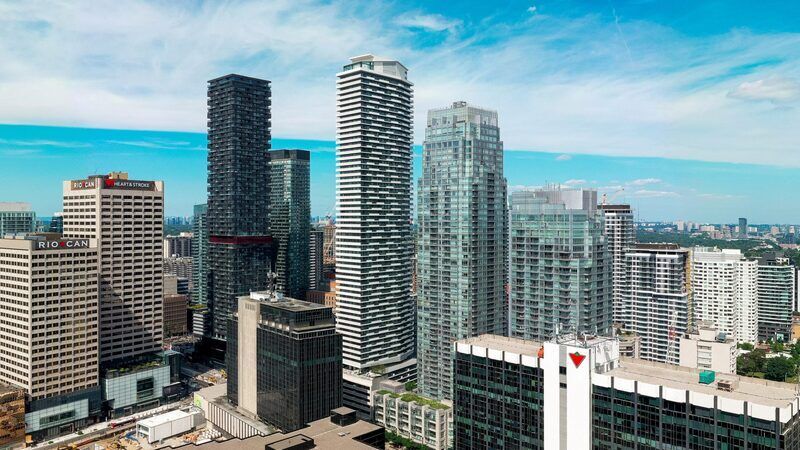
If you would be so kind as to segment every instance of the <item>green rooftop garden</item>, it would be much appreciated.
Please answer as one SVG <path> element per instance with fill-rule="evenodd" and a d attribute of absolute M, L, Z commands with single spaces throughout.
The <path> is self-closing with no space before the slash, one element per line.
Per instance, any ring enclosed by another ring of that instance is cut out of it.
<path fill-rule="evenodd" d="M 393 398 L 409 403 L 414 402 L 420 405 L 428 406 L 435 409 L 449 409 L 450 407 L 440 402 L 416 394 L 411 392 L 399 393 L 394 393 L 388 390 L 379 390 L 377 394 L 384 395 L 388 395 Z"/>

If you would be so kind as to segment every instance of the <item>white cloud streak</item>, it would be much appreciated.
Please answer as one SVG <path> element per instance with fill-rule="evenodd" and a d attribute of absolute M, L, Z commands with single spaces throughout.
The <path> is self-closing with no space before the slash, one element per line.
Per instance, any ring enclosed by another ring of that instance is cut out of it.
<path fill-rule="evenodd" d="M 422 141 L 426 110 L 463 99 L 498 110 L 506 150 L 542 150 L 560 154 L 557 160 L 568 160 L 571 154 L 643 156 L 800 166 L 800 154 L 794 146 L 800 139 L 800 108 L 792 107 L 799 98 L 796 75 L 800 70 L 800 33 L 753 34 L 744 29 L 700 38 L 683 36 L 668 28 L 643 21 L 604 20 L 600 15 L 564 18 L 537 12 L 518 23 L 493 22 L 489 17 L 478 25 L 420 10 L 404 11 L 393 3 L 296 0 L 191 3 L 100 0 L 96 2 L 0 2 L 0 122 L 114 128 L 205 131 L 205 81 L 232 71 L 272 80 L 274 136 L 332 140 L 335 136 L 335 75 L 351 56 L 370 52 L 399 59 L 410 68 L 409 78 L 415 83 L 415 141 Z"/>

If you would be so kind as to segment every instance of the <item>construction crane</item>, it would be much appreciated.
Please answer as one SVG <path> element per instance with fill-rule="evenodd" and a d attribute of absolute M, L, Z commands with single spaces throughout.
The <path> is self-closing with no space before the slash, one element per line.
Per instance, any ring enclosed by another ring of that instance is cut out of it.
<path fill-rule="evenodd" d="M 602 196 L 601 205 L 606 205 L 609 203 L 608 202 L 612 201 L 621 193 L 625 190 L 624 187 L 617 190 L 609 197 L 608 196 L 605 192 Z"/>

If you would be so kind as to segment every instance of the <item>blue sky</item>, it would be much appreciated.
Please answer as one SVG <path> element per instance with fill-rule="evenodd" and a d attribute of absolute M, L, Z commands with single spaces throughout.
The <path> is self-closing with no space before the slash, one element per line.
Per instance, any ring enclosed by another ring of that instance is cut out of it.
<path fill-rule="evenodd" d="M 28 200 L 44 215 L 58 207 L 58 180 L 82 176 L 89 172 L 126 169 L 139 178 L 163 178 L 171 187 L 168 214 L 185 214 L 204 194 L 205 81 L 230 71 L 266 78 L 273 81 L 273 147 L 304 146 L 316 149 L 312 184 L 314 214 L 324 214 L 333 209 L 333 140 L 335 136 L 335 74 L 350 56 L 369 52 L 397 58 L 410 68 L 409 78 L 415 83 L 415 142 L 423 140 L 425 111 L 462 99 L 497 110 L 506 147 L 507 176 L 511 186 L 530 186 L 553 182 L 625 191 L 618 199 L 638 205 L 642 218 L 732 222 L 742 214 L 761 222 L 800 222 L 800 207 L 792 201 L 800 166 L 800 2 L 772 1 L 587 1 L 427 2 L 278 0 L 267 2 L 0 2 L 0 123 L 44 126 L 38 127 L 0 126 L 0 180 L 4 181 L 0 200 Z"/>

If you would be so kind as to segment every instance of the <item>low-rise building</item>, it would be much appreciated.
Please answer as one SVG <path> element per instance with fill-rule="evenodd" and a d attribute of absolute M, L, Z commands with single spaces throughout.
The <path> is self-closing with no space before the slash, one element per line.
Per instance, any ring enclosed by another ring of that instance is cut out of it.
<path fill-rule="evenodd" d="M 148 444 L 160 443 L 165 439 L 183 434 L 195 429 L 205 423 L 202 410 L 194 406 L 185 409 L 172 411 L 140 420 L 136 423 L 136 435 L 147 441 Z"/>
<path fill-rule="evenodd" d="M 308 449 L 321 450 L 368 450 L 385 448 L 385 432 L 382 426 L 357 419 L 356 411 L 342 407 L 330 411 L 329 416 L 312 422 L 298 430 L 286 433 L 273 433 L 266 435 L 255 434 L 246 438 L 236 438 L 223 441 L 213 441 L 198 446 L 199 450 L 304 450 Z"/>
<path fill-rule="evenodd" d="M 454 415 L 455 449 L 516 448 L 521 449 L 574 450 L 646 448 L 697 449 L 796 449 L 800 444 L 800 398 L 795 385 L 727 374 L 716 376 L 712 372 L 655 362 L 620 357 L 617 339 L 596 338 L 582 339 L 566 338 L 545 343 L 490 335 L 484 335 L 455 342 Z"/>
<path fill-rule="evenodd" d="M 452 403 L 445 401 L 438 401 L 405 391 L 403 384 L 389 379 L 378 384 L 381 389 L 372 394 L 373 421 L 383 426 L 388 431 L 435 450 L 446 450 L 452 447 Z"/>
<path fill-rule="evenodd" d="M 696 325 L 696 328 L 680 338 L 680 366 L 714 371 L 724 373 L 736 373 L 736 361 L 738 352 L 735 340 L 725 334 L 720 332 L 708 322 L 701 322 Z"/>
<path fill-rule="evenodd" d="M 0 448 L 6 450 L 16 449 L 25 447 L 25 393 L 24 389 L 9 385 L 0 384 Z"/>
<path fill-rule="evenodd" d="M 621 356 L 632 358 L 640 358 L 641 352 L 641 337 L 633 332 L 622 331 L 617 336 L 619 340 L 619 351 Z"/>
<path fill-rule="evenodd" d="M 164 352 L 143 356 L 105 368 L 101 380 L 104 407 L 108 416 L 113 417 L 127 416 L 136 412 L 157 407 L 164 403 L 170 395 L 170 390 L 179 388 L 180 382 L 175 380 L 173 366 L 177 362 L 172 356 L 175 352 Z"/>

